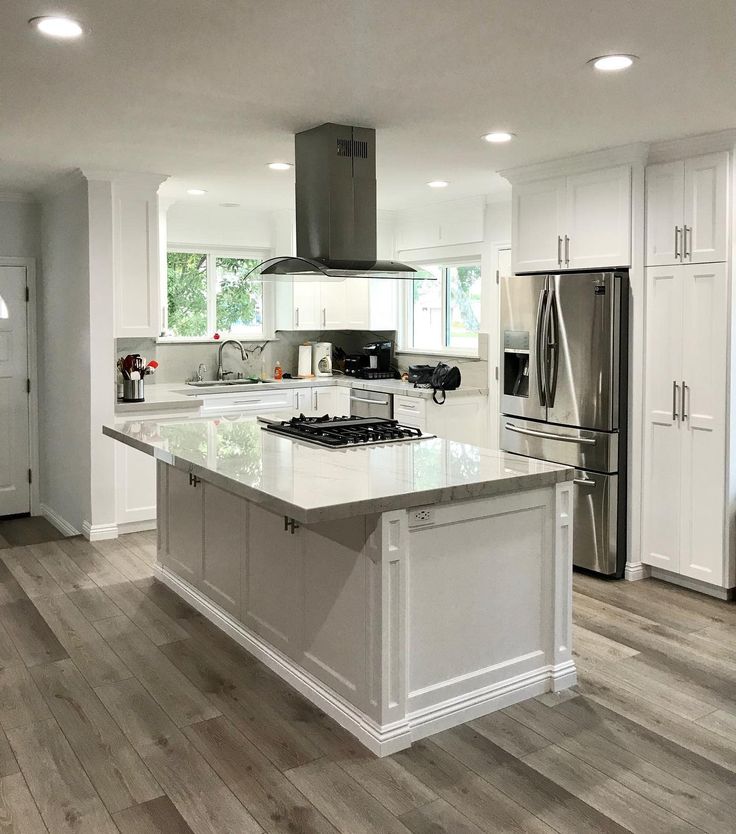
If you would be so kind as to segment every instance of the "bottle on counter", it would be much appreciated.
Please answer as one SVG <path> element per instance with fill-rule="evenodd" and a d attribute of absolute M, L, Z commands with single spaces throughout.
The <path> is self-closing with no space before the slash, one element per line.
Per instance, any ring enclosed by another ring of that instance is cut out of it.
<path fill-rule="evenodd" d="M 281 365 L 279 361 L 277 361 L 275 366 L 274 373 L 274 380 L 282 380 L 283 376 L 283 371 Z"/>

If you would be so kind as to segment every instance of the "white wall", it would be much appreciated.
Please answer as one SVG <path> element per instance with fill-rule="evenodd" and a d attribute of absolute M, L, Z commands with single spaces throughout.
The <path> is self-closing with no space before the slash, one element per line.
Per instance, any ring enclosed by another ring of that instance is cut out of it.
<path fill-rule="evenodd" d="M 167 213 L 167 242 L 172 243 L 199 245 L 249 247 L 272 249 L 272 218 L 270 212 L 263 212 L 242 208 L 224 208 L 217 205 L 205 204 L 198 205 L 187 202 L 179 202 L 170 206 Z"/>
<path fill-rule="evenodd" d="M 29 257 L 38 258 L 40 254 L 40 205 L 20 196 L 16 198 L 6 197 L 0 194 L 0 256 L 9 257 Z"/>
<path fill-rule="evenodd" d="M 40 480 L 40 499 L 43 504 L 80 532 L 90 510 L 90 337 L 90 292 L 87 182 L 80 175 L 66 182 L 62 191 L 45 197 L 41 205 L 42 266 L 38 285 Z"/>

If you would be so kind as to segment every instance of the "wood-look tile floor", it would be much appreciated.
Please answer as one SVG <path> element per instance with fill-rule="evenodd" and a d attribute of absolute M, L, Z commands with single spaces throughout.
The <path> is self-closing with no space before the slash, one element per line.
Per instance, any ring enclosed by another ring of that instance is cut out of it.
<path fill-rule="evenodd" d="M 579 575 L 575 578 L 575 647 L 581 684 L 572 692 L 538 698 L 439 734 L 391 757 L 379 760 L 151 577 L 155 537 L 146 532 L 92 545 L 81 539 L 43 539 L 38 526 L 27 521 L 28 542 L 19 541 L 20 527 L 0 554 L 0 832 L 87 834 L 251 834 L 336 834 L 478 834 L 482 832 L 735 832 L 736 816 L 736 607 L 657 582 L 610 583 Z"/>

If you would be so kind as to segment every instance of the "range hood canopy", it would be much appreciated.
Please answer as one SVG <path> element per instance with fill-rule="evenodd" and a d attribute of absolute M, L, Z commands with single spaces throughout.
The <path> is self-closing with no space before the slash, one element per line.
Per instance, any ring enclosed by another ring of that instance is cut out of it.
<path fill-rule="evenodd" d="M 376 214 L 375 130 L 327 123 L 295 135 L 296 211 L 296 255 L 276 257 L 263 262 L 253 269 L 249 275 L 265 280 L 288 276 L 295 278 L 344 280 L 353 277 L 385 278 L 419 280 L 430 276 L 409 265 L 398 262 L 378 260 L 376 252 L 377 223 Z"/>

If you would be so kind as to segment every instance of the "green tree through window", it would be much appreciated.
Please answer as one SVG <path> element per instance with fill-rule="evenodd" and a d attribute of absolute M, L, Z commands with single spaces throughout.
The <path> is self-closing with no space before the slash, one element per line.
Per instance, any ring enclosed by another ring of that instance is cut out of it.
<path fill-rule="evenodd" d="M 167 259 L 168 313 L 168 330 L 171 335 L 186 337 L 205 336 L 207 328 L 207 256 L 202 253 L 169 252 Z"/>

